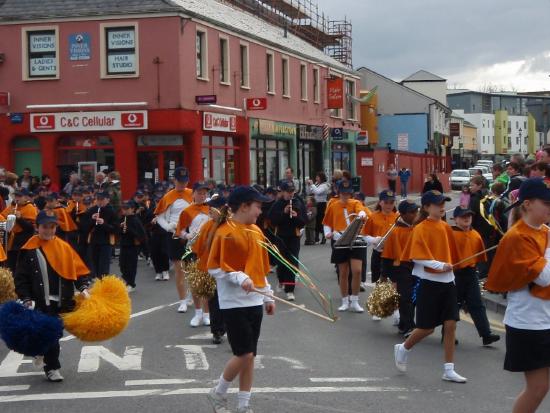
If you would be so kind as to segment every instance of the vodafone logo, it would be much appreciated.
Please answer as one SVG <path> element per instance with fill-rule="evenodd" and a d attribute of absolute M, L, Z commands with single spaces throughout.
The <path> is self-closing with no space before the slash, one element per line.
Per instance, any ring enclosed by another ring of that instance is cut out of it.
<path fill-rule="evenodd" d="M 250 99 L 246 99 L 246 102 L 247 110 L 263 110 L 267 109 L 267 99 L 265 98 L 248 98 Z"/>
<path fill-rule="evenodd" d="M 205 113 L 204 116 L 204 129 L 209 130 L 213 128 L 213 118 L 211 114 L 207 113 Z"/>
<path fill-rule="evenodd" d="M 122 113 L 121 116 L 121 124 L 123 128 L 143 128 L 144 126 L 144 114 L 142 113 Z"/>
<path fill-rule="evenodd" d="M 55 129 L 55 116 L 53 115 L 32 115 L 32 123 L 35 130 L 51 130 Z"/>

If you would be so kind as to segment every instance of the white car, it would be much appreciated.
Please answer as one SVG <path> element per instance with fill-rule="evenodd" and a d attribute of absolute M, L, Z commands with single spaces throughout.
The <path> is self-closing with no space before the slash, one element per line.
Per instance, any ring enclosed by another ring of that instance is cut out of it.
<path fill-rule="evenodd" d="M 469 172 L 472 177 L 476 174 L 477 170 L 481 170 L 482 172 L 483 177 L 485 177 L 488 182 L 489 186 L 493 183 L 493 176 L 492 174 L 487 166 L 478 165 L 468 169 Z"/>
<path fill-rule="evenodd" d="M 462 189 L 463 186 L 469 185 L 471 176 L 470 171 L 466 169 L 456 169 L 451 172 L 449 179 L 451 189 Z"/>

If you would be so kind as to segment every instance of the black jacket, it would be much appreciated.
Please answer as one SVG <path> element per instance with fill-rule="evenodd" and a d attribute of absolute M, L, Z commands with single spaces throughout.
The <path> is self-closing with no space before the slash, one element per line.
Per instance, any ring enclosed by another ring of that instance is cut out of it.
<path fill-rule="evenodd" d="M 121 218 L 121 224 L 122 224 L 126 218 L 126 229 L 125 231 L 121 225 L 120 229 L 120 243 L 121 247 L 130 246 L 134 246 L 146 243 L 146 233 L 144 228 L 139 218 L 135 215 L 129 215 Z"/>
<path fill-rule="evenodd" d="M 425 193 L 431 190 L 436 190 L 442 193 L 443 193 L 443 187 L 440 181 L 426 181 L 423 187 L 422 192 L 423 193 Z"/>
<path fill-rule="evenodd" d="M 36 308 L 42 311 L 46 311 L 47 307 L 45 298 L 44 283 L 42 274 L 37 256 L 36 250 L 21 250 L 18 259 L 14 279 L 16 293 L 21 300 L 33 300 L 36 304 Z M 81 291 L 88 287 L 89 282 L 87 277 L 82 277 L 75 281 L 66 280 L 58 275 L 48 263 L 47 267 L 50 290 L 50 295 L 58 295 L 60 298 L 59 307 L 61 312 L 71 311 L 75 304 L 73 299 L 75 287 Z"/>
<path fill-rule="evenodd" d="M 94 245 L 113 245 L 114 241 L 114 236 L 118 231 L 118 219 L 112 206 L 108 204 L 106 207 L 101 207 L 99 215 L 104 221 L 104 223 L 100 225 L 96 225 L 96 221 L 91 217 L 98 211 L 98 207 L 94 206 L 88 209 L 86 213 L 87 216 L 85 222 L 87 226 L 86 230 L 89 235 L 89 244 Z"/>
<path fill-rule="evenodd" d="M 13 242 L 10 250 L 20 250 L 23 245 L 35 234 L 35 226 L 33 222 L 29 220 L 22 218 L 16 218 L 16 223 L 21 227 L 22 231 L 13 234 Z"/>
<path fill-rule="evenodd" d="M 291 218 L 289 213 L 284 212 L 285 207 L 291 202 L 283 199 L 276 200 L 268 213 L 268 217 L 272 224 L 276 229 L 276 234 L 283 237 L 292 236 L 300 236 L 299 231 L 307 224 L 307 213 L 305 205 L 301 198 L 295 195 L 292 201 L 292 209 L 297 212 L 298 216 Z"/>

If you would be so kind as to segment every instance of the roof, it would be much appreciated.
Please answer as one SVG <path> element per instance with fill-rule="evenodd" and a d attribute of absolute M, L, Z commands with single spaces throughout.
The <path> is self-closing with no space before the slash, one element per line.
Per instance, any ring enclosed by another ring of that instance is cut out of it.
<path fill-rule="evenodd" d="M 476 128 L 477 130 L 477 126 L 476 126 L 470 122 L 466 120 L 464 120 L 463 125 L 471 128 Z"/>
<path fill-rule="evenodd" d="M 217 26 L 257 40 L 267 45 L 287 51 L 291 54 L 296 54 L 343 72 L 357 75 L 355 72 L 307 42 L 290 33 L 285 34 L 284 29 L 271 24 L 249 13 L 216 0 L 86 0 L 0 0 L 0 23 L 5 22 L 66 18 L 99 17 L 104 16 L 137 14 L 178 13 L 211 23 Z"/>
<path fill-rule="evenodd" d="M 402 81 L 402 83 L 405 82 L 426 82 L 441 81 L 445 81 L 447 80 L 436 75 L 425 70 L 419 70 Z"/>
<path fill-rule="evenodd" d="M 396 85 L 396 86 L 416 95 L 427 100 L 432 104 L 438 105 L 444 109 L 444 111 L 451 115 L 452 110 L 446 105 L 441 102 L 413 89 L 406 86 L 389 78 L 366 67 L 361 67 L 357 69 L 358 72 L 367 71 L 379 77 Z"/>

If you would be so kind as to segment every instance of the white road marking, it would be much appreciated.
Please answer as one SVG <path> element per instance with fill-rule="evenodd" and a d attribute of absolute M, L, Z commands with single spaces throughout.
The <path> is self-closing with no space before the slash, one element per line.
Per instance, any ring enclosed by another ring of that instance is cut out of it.
<path fill-rule="evenodd" d="M 43 372 L 26 372 L 18 373 L 18 370 L 22 364 L 28 364 L 32 363 L 32 360 L 25 360 L 24 355 L 17 353 L 11 350 L 0 364 L 0 378 L 7 377 L 11 377 L 34 376 L 43 375 Z"/>
<path fill-rule="evenodd" d="M 138 312 L 131 315 L 130 318 L 135 318 L 158 311 L 162 309 L 174 306 L 180 303 L 179 301 L 177 302 L 164 305 L 158 306 Z M 60 343 L 61 342 L 69 341 L 76 338 L 74 335 L 69 335 L 60 339 Z"/>
<path fill-rule="evenodd" d="M 203 348 L 217 348 L 216 345 L 177 345 L 173 346 L 166 346 L 167 349 L 173 347 L 182 349 L 183 351 L 187 369 L 190 370 L 209 370 L 209 364 L 207 360 L 206 355 L 203 350 Z"/>
<path fill-rule="evenodd" d="M 316 383 L 341 383 L 364 382 L 371 382 L 386 381 L 390 379 L 388 377 L 382 378 L 357 378 L 339 377 L 334 378 L 310 378 L 310 381 Z"/>
<path fill-rule="evenodd" d="M 201 340 L 212 339 L 212 334 L 209 332 L 205 333 L 202 333 L 187 337 L 187 339 L 194 340 Z"/>
<path fill-rule="evenodd" d="M 95 372 L 99 369 L 100 359 L 104 360 L 118 369 L 122 371 L 131 370 L 141 370 L 141 365 L 143 349 L 142 347 L 127 346 L 124 353 L 123 357 L 120 357 L 103 346 L 83 346 L 78 367 L 78 372 Z"/>
<path fill-rule="evenodd" d="M 92 399 L 143 396 L 154 396 L 191 395 L 207 394 L 212 388 L 190 388 L 174 390 L 162 389 L 134 390 L 110 391 L 81 392 L 67 393 L 52 393 L 0 396 L 0 403 L 34 401 Z M 348 387 L 342 387 L 328 386 L 326 387 L 272 387 L 254 388 L 254 393 L 342 393 L 391 392 L 409 392 L 410 390 L 406 388 L 394 387 L 366 386 Z M 231 388 L 228 393 L 237 393 L 239 388 Z"/>
<path fill-rule="evenodd" d="M 192 379 L 152 379 L 150 380 L 129 380 L 125 381 L 125 386 L 144 386 L 149 385 L 153 386 L 158 385 L 183 384 L 193 383 L 198 380 Z"/>
<path fill-rule="evenodd" d="M 15 385 L 11 386 L 0 386 L 0 392 L 19 391 L 24 391 L 29 389 L 30 387 L 30 385 Z"/>

